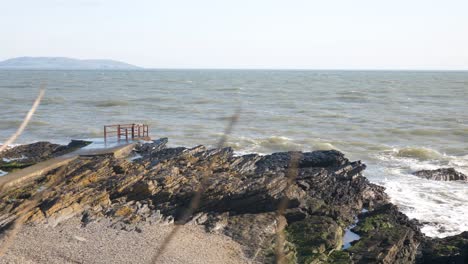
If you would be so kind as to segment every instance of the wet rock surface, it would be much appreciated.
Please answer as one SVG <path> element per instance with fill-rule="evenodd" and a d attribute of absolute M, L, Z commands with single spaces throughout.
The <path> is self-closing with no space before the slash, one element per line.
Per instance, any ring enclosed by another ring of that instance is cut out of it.
<path fill-rule="evenodd" d="M 409 220 L 407 216 L 398 211 L 397 207 L 391 204 L 387 204 L 375 210 L 368 212 L 359 215 L 359 221 L 352 231 L 362 236 L 359 240 L 353 243 L 351 247 L 347 250 L 355 263 L 367 263 L 371 262 L 380 263 L 414 263 L 417 249 L 423 239 L 423 235 L 419 231 L 417 222 Z"/>
<path fill-rule="evenodd" d="M 457 264 L 468 263 L 468 232 L 464 232 L 458 235 L 444 238 L 440 238 L 428 240 L 423 243 L 421 247 L 421 252 L 419 260 L 418 258 L 418 263 L 436 263 L 440 264 L 457 263 Z"/>
<path fill-rule="evenodd" d="M 108 156 L 80 157 L 63 167 L 48 173 L 41 178 L 20 188 L 4 190 L 0 196 L 0 232 L 4 232 L 20 214 L 27 214 L 27 222 L 42 223 L 53 226 L 74 216 L 81 216 L 83 226 L 103 218 L 111 219 L 115 228 L 139 232 L 139 224 L 143 222 L 160 222 L 202 225 L 206 231 L 227 235 L 244 246 L 244 253 L 252 262 L 265 263 L 275 262 L 276 231 L 281 220 L 286 220 L 285 236 L 286 240 L 282 246 L 288 263 L 414 263 L 420 244 L 430 241 L 420 233 L 417 222 L 411 221 L 389 202 L 383 187 L 372 184 L 361 174 L 366 166 L 360 162 L 351 162 L 339 151 L 286 152 L 263 156 L 255 154 L 236 156 L 231 148 L 211 149 L 201 146 L 190 148 L 166 148 L 167 138 L 148 143 L 136 145 L 135 152 L 142 157 L 131 161 Z M 204 179 L 206 179 L 200 205 L 188 220 L 181 217 L 187 209 L 196 191 Z M 357 221 L 353 231 L 361 236 L 359 240 L 353 242 L 349 248 L 342 250 L 344 230 Z M 283 216 L 277 215 L 278 206 L 285 197 L 290 200 Z M 291 175 L 293 180 L 288 189 L 288 179 Z M 24 207 L 31 208 L 25 212 L 21 211 Z"/>
<path fill-rule="evenodd" d="M 462 173 L 457 171 L 453 168 L 440 168 L 442 169 L 430 170 L 424 170 L 418 171 L 414 173 L 413 174 L 419 177 L 428 179 L 432 180 L 443 181 L 468 181 L 468 176 Z"/>
<path fill-rule="evenodd" d="M 8 149 L 0 153 L 0 170 L 11 171 L 24 168 L 49 159 L 63 155 L 91 144 L 93 142 L 78 140 L 73 140 L 67 145 L 61 145 L 48 142 L 38 142 L 30 144 L 21 145 Z"/>

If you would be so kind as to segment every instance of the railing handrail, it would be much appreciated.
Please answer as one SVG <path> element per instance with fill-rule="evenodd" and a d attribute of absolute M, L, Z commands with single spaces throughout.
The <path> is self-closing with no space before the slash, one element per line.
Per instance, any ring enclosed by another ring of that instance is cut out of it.
<path fill-rule="evenodd" d="M 120 127 L 118 126 L 123 127 L 129 127 L 137 125 L 141 125 L 142 124 L 138 124 L 134 123 L 136 124 L 123 124 L 109 125 L 105 125 L 105 127 Z"/>
<path fill-rule="evenodd" d="M 129 135 L 130 135 L 132 139 L 139 138 L 148 137 L 149 135 L 149 126 L 145 124 L 138 123 L 135 123 L 131 124 L 125 124 L 105 125 L 104 128 L 104 138 L 105 142 L 107 139 L 107 135 L 112 134 L 110 135 L 117 134 L 118 140 L 120 141 L 121 136 L 125 136 L 125 139 L 128 140 Z"/>

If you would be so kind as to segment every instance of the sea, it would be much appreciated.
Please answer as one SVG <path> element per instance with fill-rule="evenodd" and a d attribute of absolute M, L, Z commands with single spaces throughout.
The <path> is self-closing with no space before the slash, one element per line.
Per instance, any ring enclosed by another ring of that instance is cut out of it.
<path fill-rule="evenodd" d="M 451 167 L 468 175 L 468 72 L 416 71 L 321 71 L 277 70 L 150 70 L 128 71 L 40 71 L 0 70 L 0 144 L 15 132 L 38 94 L 41 85 L 46 86 L 46 94 L 31 122 L 15 144 L 23 144 L 41 141 L 68 143 L 70 139 L 103 138 L 103 125 L 123 123 L 147 123 L 150 127 L 150 136 L 154 138 L 168 137 L 171 146 L 193 146 L 201 144 L 214 147 L 223 135 L 233 115 L 237 113 L 239 119 L 228 136 L 226 145 L 231 146 L 238 154 L 251 153 L 266 154 L 281 151 L 299 150 L 306 151 L 333 149 L 341 151 L 351 160 L 362 160 L 368 167 L 363 174 L 373 183 L 384 186 L 392 201 L 408 216 L 419 220 L 424 224 L 422 231 L 430 237 L 444 237 L 468 231 L 468 182 L 444 182 L 422 179 L 412 175 L 417 170 Z"/>

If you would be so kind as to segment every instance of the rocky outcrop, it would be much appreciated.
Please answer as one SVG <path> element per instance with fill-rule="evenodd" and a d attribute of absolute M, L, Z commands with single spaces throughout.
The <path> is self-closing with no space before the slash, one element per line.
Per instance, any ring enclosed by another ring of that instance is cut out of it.
<path fill-rule="evenodd" d="M 414 173 L 413 174 L 419 177 L 428 179 L 432 180 L 443 181 L 468 181 L 468 176 L 462 173 L 457 171 L 453 168 L 440 168 L 442 169 L 430 170 L 424 170 L 418 171 Z"/>
<path fill-rule="evenodd" d="M 350 253 L 353 262 L 358 263 L 412 263 L 415 261 L 417 249 L 423 238 L 417 227 L 417 222 L 409 220 L 407 216 L 403 214 L 392 204 L 387 204 L 373 211 L 364 213 L 359 216 L 359 221 L 353 229 L 353 231 L 361 236 L 359 240 L 353 243 L 351 247 L 346 251 Z"/>
<path fill-rule="evenodd" d="M 286 259 L 291 263 L 409 263 L 414 262 L 419 244 L 424 240 L 416 222 L 410 220 L 389 203 L 383 187 L 372 184 L 361 174 L 365 167 L 360 161 L 352 162 L 345 158 L 343 153 L 337 151 L 285 152 L 262 156 L 255 154 L 236 156 L 231 148 L 211 149 L 201 146 L 190 148 L 166 148 L 167 138 L 148 143 L 137 145 L 134 154 L 139 154 L 140 158 L 131 161 L 110 156 L 80 157 L 63 167 L 50 172 L 34 182 L 20 188 L 6 190 L 0 196 L 0 229 L 7 229 L 13 220 L 23 213 L 20 209 L 24 204 L 33 202 L 26 214 L 29 222 L 44 223 L 53 226 L 75 215 L 81 215 L 83 226 L 104 217 L 111 219 L 115 228 L 138 231 L 140 222 L 170 222 L 203 225 L 207 231 L 225 234 L 243 245 L 245 254 L 252 262 L 267 263 L 275 262 L 275 246 L 284 249 Z M 362 237 L 346 249 L 342 251 L 344 231 L 357 222 L 353 230 Z M 194 195 L 201 185 L 203 190 L 200 203 L 189 219 L 182 217 L 187 210 Z M 276 245 L 276 232 L 281 221 L 286 221 L 285 240 L 282 245 Z M 277 215 L 278 207 L 285 198 L 289 201 L 283 215 Z"/>
<path fill-rule="evenodd" d="M 11 171 L 11 170 L 24 168 L 46 159 L 52 157 L 53 153 L 57 151 L 61 146 L 61 145 L 49 143 L 50 142 L 36 142 L 36 143 L 24 145 L 20 145 L 6 150 L 0 153 L 0 169 L 6 171 Z"/>
<path fill-rule="evenodd" d="M 451 263 L 456 264 L 468 263 L 468 232 L 464 232 L 458 235 L 444 238 L 429 239 L 424 242 L 421 248 L 421 253 L 417 263 L 424 263 L 447 264 Z"/>
<path fill-rule="evenodd" d="M 60 156 L 78 149 L 88 145 L 93 142 L 78 140 L 73 140 L 67 145 L 60 145 L 47 142 L 38 142 L 30 144 L 20 145 L 6 150 L 0 153 L 0 170 L 9 171 L 17 169 L 21 169 L 49 159 L 51 158 Z"/>

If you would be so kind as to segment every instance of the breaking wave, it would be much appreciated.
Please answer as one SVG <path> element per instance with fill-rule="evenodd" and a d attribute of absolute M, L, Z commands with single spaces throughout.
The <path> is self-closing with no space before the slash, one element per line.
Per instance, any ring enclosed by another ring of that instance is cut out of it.
<path fill-rule="evenodd" d="M 405 148 L 394 150 L 395 152 L 396 150 L 396 156 L 400 157 L 417 158 L 415 159 L 426 160 L 437 159 L 443 156 L 442 154 L 435 150 L 429 148 L 421 147 L 405 147 Z"/>
<path fill-rule="evenodd" d="M 444 237 L 458 234 L 464 231 L 468 231 L 468 223 L 465 218 L 468 213 L 468 184 L 461 182 L 445 182 L 422 179 L 398 170 L 389 171 L 390 176 L 385 179 L 381 183 L 386 189 L 387 194 L 391 197 L 391 201 L 399 206 L 400 210 L 409 217 L 417 219 L 423 224 L 422 232 L 431 237 Z"/>
<path fill-rule="evenodd" d="M 269 136 L 271 137 L 253 138 L 244 137 L 232 138 L 229 140 L 228 145 L 232 147 L 239 153 L 248 153 L 269 154 L 274 152 L 297 151 L 329 150 L 337 148 L 328 142 L 317 140 L 296 140 L 283 136 Z"/>
<path fill-rule="evenodd" d="M 468 182 L 451 182 L 437 181 L 420 178 L 411 174 L 420 170 L 432 170 L 445 167 L 452 167 L 463 173 L 468 173 L 468 155 L 462 156 L 453 156 L 442 154 L 435 150 L 419 147 L 408 147 L 384 152 L 377 155 L 378 163 L 369 167 L 368 176 L 372 181 L 385 187 L 391 201 L 399 206 L 401 211 L 410 217 L 418 220 L 423 224 L 422 232 L 431 237 L 444 237 L 458 234 L 464 231 L 468 231 L 468 223 L 464 220 L 468 214 Z"/>
<path fill-rule="evenodd" d="M 467 228 L 460 219 L 468 214 L 466 210 L 467 185 L 451 182 L 434 182 L 411 176 L 415 170 L 452 167 L 468 175 L 468 147 L 466 137 L 468 130 L 467 107 L 465 98 L 468 75 L 443 72 L 432 74 L 438 78 L 427 78 L 426 74 L 413 73 L 351 72 L 332 72 L 260 71 L 244 72 L 191 70 L 187 71 L 108 71 L 104 72 L 50 71 L 33 73 L 26 71 L 0 72 L 0 114 L 3 118 L 0 122 L 0 142 L 5 140 L 19 126 L 36 92 L 35 85 L 45 79 L 49 80 L 47 93 L 32 121 L 17 142 L 30 143 L 39 140 L 68 143 L 70 138 L 102 137 L 102 124 L 141 121 L 150 124 L 150 133 L 154 138 L 169 137 L 171 146 L 194 146 L 200 144 L 215 146 L 232 112 L 241 102 L 243 107 L 239 121 L 228 141 L 237 153 L 268 153 L 293 150 L 309 151 L 331 149 L 342 150 L 350 160 L 362 159 L 368 166 L 364 173 L 371 181 L 386 186 L 391 197 L 408 215 L 426 222 L 423 231 L 432 236 L 452 234 Z M 392 148 L 397 145 L 406 147 Z"/>

